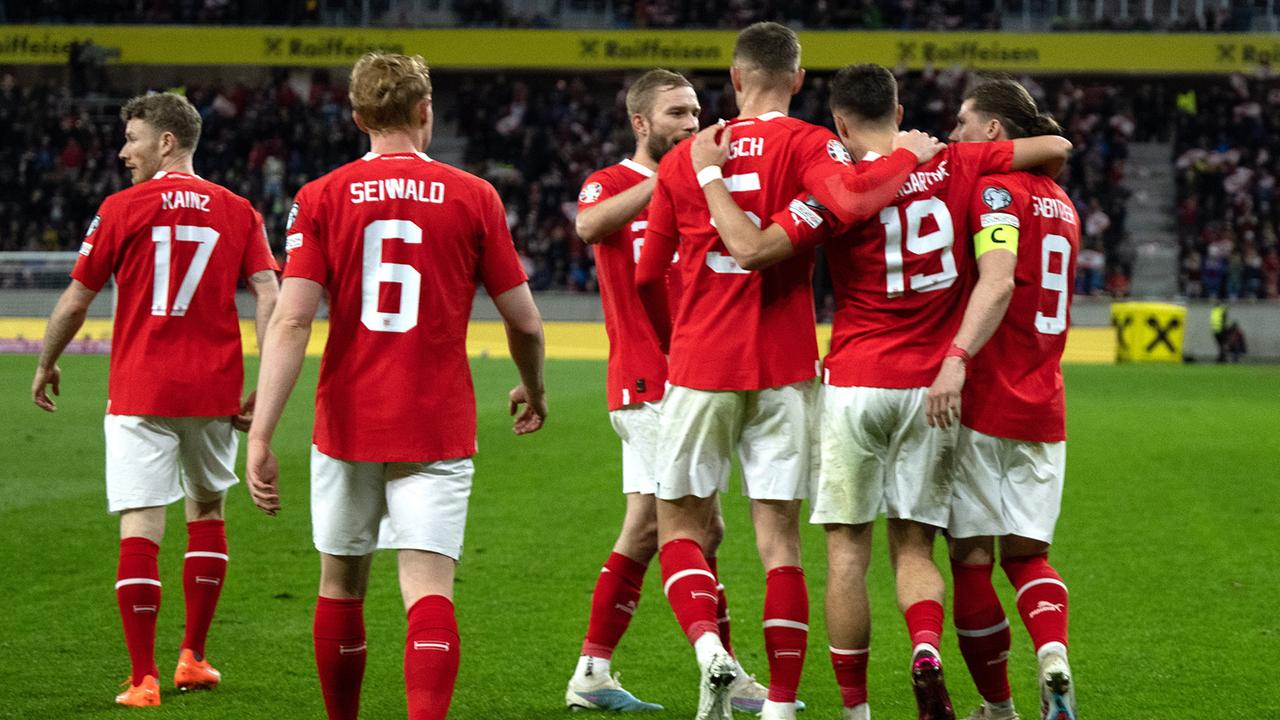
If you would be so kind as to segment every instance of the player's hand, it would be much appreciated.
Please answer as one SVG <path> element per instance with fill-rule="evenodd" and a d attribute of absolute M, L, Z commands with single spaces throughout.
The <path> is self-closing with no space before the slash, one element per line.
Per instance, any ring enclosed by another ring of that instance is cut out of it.
<path fill-rule="evenodd" d="M 252 422 L 254 409 L 256 401 L 256 390 L 251 392 L 245 399 L 242 404 L 238 414 L 232 417 L 231 420 L 234 428 L 242 432 L 247 432 L 250 428 Z"/>
<path fill-rule="evenodd" d="M 246 469 L 247 485 L 253 501 L 258 508 L 269 515 L 274 516 L 279 512 L 281 505 L 278 488 L 279 475 L 277 458 L 272 453 L 269 442 L 250 438 L 247 452 Z"/>
<path fill-rule="evenodd" d="M 965 381 L 966 371 L 964 360 L 957 357 L 946 357 L 943 362 L 941 369 L 927 393 L 926 400 L 926 418 L 930 427 L 945 429 L 960 421 L 961 405 L 961 392 Z"/>
<path fill-rule="evenodd" d="M 906 149 L 915 154 L 919 163 L 926 162 L 932 158 L 946 146 L 929 134 L 916 130 L 898 132 L 893 141 L 893 149 Z"/>
<path fill-rule="evenodd" d="M 53 396 L 60 395 L 60 369 L 56 364 L 49 368 L 38 366 L 32 384 L 32 400 L 39 407 L 48 412 L 55 412 L 57 408 L 56 404 L 46 391 L 46 386 L 52 389 Z"/>
<path fill-rule="evenodd" d="M 723 167 L 728 158 L 731 139 L 731 129 L 722 123 L 712 125 L 701 131 L 694 138 L 690 150 L 693 169 L 695 174 L 707 167 L 714 166 Z"/>
<path fill-rule="evenodd" d="M 522 384 L 512 389 L 509 395 L 509 414 L 515 417 L 514 428 L 515 434 L 520 435 L 536 432 L 543 426 L 547 413 L 547 404 L 544 390 L 531 391 Z M 521 405 L 525 406 L 522 412 Z"/>

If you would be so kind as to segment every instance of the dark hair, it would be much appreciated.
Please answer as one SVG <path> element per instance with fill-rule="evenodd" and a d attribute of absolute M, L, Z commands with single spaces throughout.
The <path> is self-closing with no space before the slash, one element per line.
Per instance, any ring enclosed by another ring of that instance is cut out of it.
<path fill-rule="evenodd" d="M 121 120 L 127 124 L 130 120 L 137 119 L 146 122 L 160 133 L 169 132 L 173 134 L 179 147 L 195 152 L 201 131 L 202 119 L 198 112 L 184 96 L 167 92 L 136 96 L 125 103 L 120 112 Z"/>
<path fill-rule="evenodd" d="M 983 81 L 971 88 L 965 95 L 965 100 L 972 100 L 972 110 L 999 120 L 1010 138 L 1018 138 L 1042 135 L 1062 135 L 1062 129 L 1049 113 L 1038 112 L 1034 99 L 1021 84 L 1007 77 Z"/>
<path fill-rule="evenodd" d="M 646 72 L 635 81 L 628 90 L 626 96 L 627 113 L 632 115 L 639 114 L 647 117 L 652 113 L 658 92 L 681 87 L 692 87 L 691 83 L 681 74 L 663 69 L 653 69 Z"/>
<path fill-rule="evenodd" d="M 800 68 L 800 45 L 796 33 L 789 28 L 775 22 L 758 22 L 747 27 L 738 35 L 733 52 L 733 63 L 772 74 L 794 73 Z"/>
<path fill-rule="evenodd" d="M 862 121 L 873 122 L 895 121 L 898 100 L 896 79 L 888 69 L 877 64 L 846 65 L 834 76 L 829 85 L 829 102 L 833 111 L 843 114 L 852 114 Z"/>

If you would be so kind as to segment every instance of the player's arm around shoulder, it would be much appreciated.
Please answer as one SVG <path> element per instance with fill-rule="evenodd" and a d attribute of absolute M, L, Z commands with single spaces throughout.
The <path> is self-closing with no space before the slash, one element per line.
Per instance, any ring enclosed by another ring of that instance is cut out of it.
<path fill-rule="evenodd" d="M 1057 177 L 1065 166 L 1073 146 L 1067 138 L 1056 135 L 1045 135 L 1033 137 L 1014 139 L 1011 169 L 1031 171 L 1053 178 Z"/>
<path fill-rule="evenodd" d="M 761 269 L 791 257 L 796 251 L 791 238 L 783 227 L 777 224 L 760 227 L 737 205 L 723 180 L 723 166 L 728 159 L 732 131 L 729 126 L 713 125 L 696 134 L 690 149 L 693 171 L 702 190 L 719 236 L 739 266 L 747 270 Z"/>

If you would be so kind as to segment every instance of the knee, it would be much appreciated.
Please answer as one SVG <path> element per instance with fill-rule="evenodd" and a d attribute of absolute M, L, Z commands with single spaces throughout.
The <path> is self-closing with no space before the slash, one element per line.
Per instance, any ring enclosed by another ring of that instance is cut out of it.
<path fill-rule="evenodd" d="M 722 517 L 717 513 L 709 520 L 705 537 L 705 549 L 708 556 L 715 556 L 723 540 L 725 532 L 725 525 Z"/>
<path fill-rule="evenodd" d="M 646 561 L 654 555 L 658 547 L 658 527 L 656 517 L 628 519 L 624 524 L 618 540 L 616 550 L 621 553 L 638 561 Z"/>

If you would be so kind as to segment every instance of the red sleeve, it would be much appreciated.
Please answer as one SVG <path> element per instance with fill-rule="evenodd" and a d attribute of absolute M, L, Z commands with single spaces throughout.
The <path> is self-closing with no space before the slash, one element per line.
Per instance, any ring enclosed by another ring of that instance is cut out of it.
<path fill-rule="evenodd" d="M 70 276 L 95 292 L 100 291 L 114 271 L 124 226 L 127 222 L 124 206 L 108 197 L 102 204 L 87 229 L 86 234 L 79 250 L 79 256 Z"/>
<path fill-rule="evenodd" d="M 252 227 L 245 248 L 241 271 L 243 277 L 247 278 L 260 271 L 267 270 L 278 271 L 279 269 L 272 254 L 262 216 L 255 210 L 251 209 L 252 217 Z"/>
<path fill-rule="evenodd" d="M 817 198 L 842 224 L 851 226 L 873 217 L 896 197 L 898 192 L 918 163 L 915 154 L 905 149 L 898 149 L 889 156 L 880 158 L 870 163 L 860 163 L 853 167 L 845 167 L 838 172 L 821 175 L 811 174 L 805 178 L 805 188 Z"/>
<path fill-rule="evenodd" d="M 774 214 L 770 220 L 784 229 L 797 253 L 809 250 L 829 239 L 836 231 L 836 224 L 830 212 L 813 195 L 804 192 L 790 202 L 787 208 Z"/>
<path fill-rule="evenodd" d="M 578 197 L 578 207 L 579 211 L 595 205 L 618 193 L 608 172 L 602 170 L 594 173 L 584 182 Z"/>
<path fill-rule="evenodd" d="M 1020 213 L 1015 198 L 1019 189 L 1005 178 L 995 177 L 981 177 L 975 186 L 972 194 L 969 232 L 970 238 L 986 227 L 998 224 L 1020 227 Z"/>
<path fill-rule="evenodd" d="M 948 146 L 947 152 L 960 161 L 975 169 L 977 175 L 983 175 L 1012 172 L 1013 146 L 1013 141 L 997 141 L 995 142 L 977 142 L 953 143 Z"/>
<path fill-rule="evenodd" d="M 489 297 L 496 297 L 526 282 L 527 278 L 517 252 L 507 224 L 505 209 L 495 189 L 486 182 L 482 188 L 481 245 L 479 261 L 479 276 Z"/>
<path fill-rule="evenodd" d="M 321 231 L 325 224 L 317 218 L 320 211 L 319 193 L 313 185 L 303 186 L 296 196 L 287 222 L 286 237 L 287 261 L 284 270 L 284 277 L 297 277 L 311 280 L 322 285 L 327 285 L 331 269 L 327 257 L 326 239 Z"/>
<path fill-rule="evenodd" d="M 635 280 L 638 293 L 647 315 L 658 337 L 661 348 L 666 352 L 669 345 L 671 330 L 671 312 L 668 302 L 667 276 L 678 245 L 673 203 L 667 179 L 660 173 L 650 205 L 644 241 L 636 270 Z"/>

